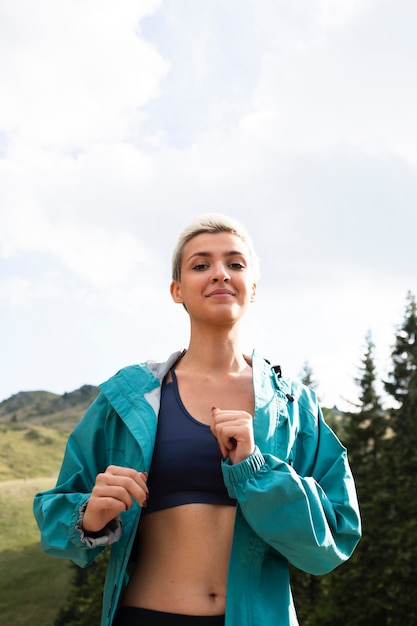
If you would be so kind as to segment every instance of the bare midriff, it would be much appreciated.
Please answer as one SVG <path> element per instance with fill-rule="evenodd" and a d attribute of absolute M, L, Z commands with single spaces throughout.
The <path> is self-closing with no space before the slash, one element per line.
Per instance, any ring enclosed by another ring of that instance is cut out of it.
<path fill-rule="evenodd" d="M 174 613 L 194 615 L 220 615 L 225 613 L 227 575 L 235 513 L 235 506 L 201 504 L 197 503 L 184 505 L 152 513 L 141 518 L 139 529 L 139 542 L 136 568 L 122 599 L 124 605 Z"/>

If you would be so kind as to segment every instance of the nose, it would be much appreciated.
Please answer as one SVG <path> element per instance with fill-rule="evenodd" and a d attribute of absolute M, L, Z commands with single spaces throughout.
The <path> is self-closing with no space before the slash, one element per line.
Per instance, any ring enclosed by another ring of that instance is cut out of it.
<path fill-rule="evenodd" d="M 226 282 L 230 280 L 230 275 L 227 268 L 223 263 L 220 263 L 215 265 L 213 269 L 212 280 L 214 282 L 220 282 L 218 281 Z"/>

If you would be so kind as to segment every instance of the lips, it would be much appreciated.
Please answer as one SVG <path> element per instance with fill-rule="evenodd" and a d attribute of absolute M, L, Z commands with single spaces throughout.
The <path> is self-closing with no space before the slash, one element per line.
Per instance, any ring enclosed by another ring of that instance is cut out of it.
<path fill-rule="evenodd" d="M 227 289 L 223 288 L 219 288 L 219 289 L 214 290 L 207 295 L 207 297 L 218 296 L 233 296 L 236 294 L 235 293 Z"/>

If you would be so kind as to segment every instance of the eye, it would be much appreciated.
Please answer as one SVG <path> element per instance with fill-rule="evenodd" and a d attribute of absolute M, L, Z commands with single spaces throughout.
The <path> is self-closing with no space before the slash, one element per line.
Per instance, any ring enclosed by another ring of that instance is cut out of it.
<path fill-rule="evenodd" d="M 201 271 L 205 270 L 208 266 L 208 264 L 204 263 L 198 263 L 191 268 L 196 271 Z"/>
<path fill-rule="evenodd" d="M 232 262 L 231 264 L 230 262 L 230 267 L 235 270 L 240 270 L 245 269 L 245 265 L 240 262 Z"/>

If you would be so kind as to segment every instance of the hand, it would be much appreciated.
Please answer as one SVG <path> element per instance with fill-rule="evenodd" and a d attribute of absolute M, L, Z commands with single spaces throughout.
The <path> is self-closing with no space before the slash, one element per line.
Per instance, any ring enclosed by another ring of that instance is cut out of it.
<path fill-rule="evenodd" d="M 127 510 L 132 506 L 134 499 L 142 506 L 146 506 L 148 495 L 148 489 L 146 484 L 147 476 L 146 472 L 139 472 L 134 469 L 111 465 L 104 472 L 97 475 L 95 484 L 86 508 L 82 525 L 85 532 L 97 532 L 102 529 L 121 512 Z"/>
<path fill-rule="evenodd" d="M 218 442 L 223 459 L 228 457 L 231 463 L 235 464 L 245 459 L 253 453 L 255 448 L 253 429 L 253 416 L 245 411 L 225 410 L 213 407 L 212 412 L 213 419 L 211 427 L 211 431 L 216 438 Z"/>

